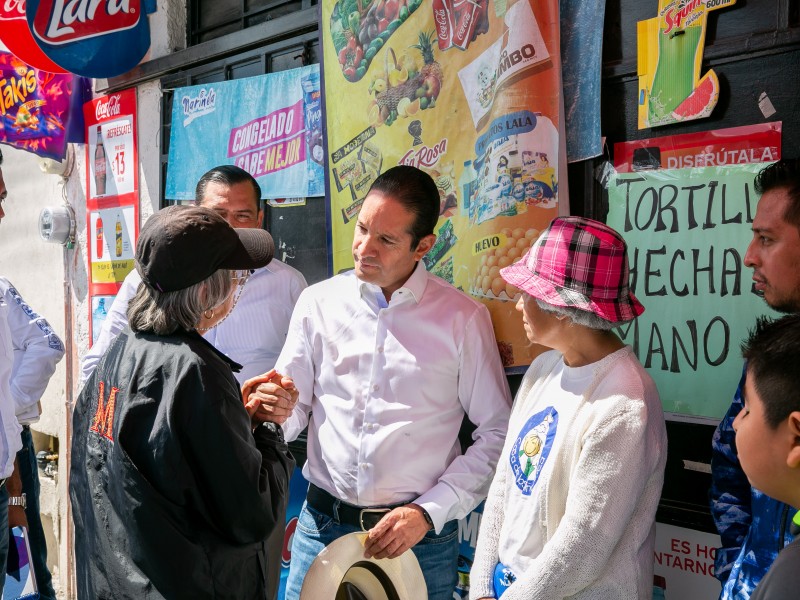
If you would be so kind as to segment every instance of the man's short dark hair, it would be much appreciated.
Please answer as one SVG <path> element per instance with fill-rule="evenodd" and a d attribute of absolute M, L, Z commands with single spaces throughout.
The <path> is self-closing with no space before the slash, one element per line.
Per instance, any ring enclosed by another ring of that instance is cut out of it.
<path fill-rule="evenodd" d="M 754 386 L 764 406 L 766 422 L 774 430 L 795 411 L 800 411 L 800 370 L 796 364 L 800 354 L 800 314 L 793 314 L 774 320 L 764 317 L 758 319 L 748 338 L 742 345 L 742 353 L 747 362 L 747 377 L 752 377 Z"/>
<path fill-rule="evenodd" d="M 769 191 L 780 189 L 786 189 L 790 200 L 790 204 L 784 216 L 785 220 L 800 229 L 800 159 L 783 159 L 762 169 L 755 178 L 755 191 L 761 195 Z"/>
<path fill-rule="evenodd" d="M 222 184 L 229 187 L 240 183 L 247 182 L 251 184 L 255 194 L 254 198 L 256 205 L 257 211 L 261 211 L 261 189 L 257 181 L 246 171 L 238 166 L 230 165 L 221 165 L 211 169 L 203 175 L 197 183 L 195 195 L 195 201 L 199 204 L 201 204 L 206 192 L 207 185 L 212 182 Z"/>
<path fill-rule="evenodd" d="M 0 150 L 0 166 L 2 165 L 3 161 L 3 157 L 2 150 Z"/>
<path fill-rule="evenodd" d="M 376 191 L 389 196 L 403 205 L 407 210 L 416 216 L 410 232 L 412 238 L 411 247 L 414 251 L 423 237 L 434 233 L 434 229 L 439 217 L 440 199 L 438 190 L 431 176 L 416 167 L 401 165 L 390 168 L 380 175 L 373 183 L 369 191 Z"/>

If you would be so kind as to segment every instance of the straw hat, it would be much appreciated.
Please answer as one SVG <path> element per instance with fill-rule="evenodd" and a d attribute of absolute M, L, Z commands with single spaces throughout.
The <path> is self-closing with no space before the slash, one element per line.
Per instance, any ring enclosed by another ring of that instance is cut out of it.
<path fill-rule="evenodd" d="M 368 559 L 364 557 L 364 544 L 368 533 L 352 533 L 338 539 L 321 551 L 312 564 L 304 580 L 299 600 L 427 600 L 427 589 L 423 575 L 415 555 L 409 550 L 396 559 Z"/>

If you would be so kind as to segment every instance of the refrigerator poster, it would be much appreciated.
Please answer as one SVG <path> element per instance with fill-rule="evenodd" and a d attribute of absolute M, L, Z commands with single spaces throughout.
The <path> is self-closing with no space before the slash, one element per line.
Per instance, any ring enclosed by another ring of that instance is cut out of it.
<path fill-rule="evenodd" d="M 138 158 L 136 136 L 136 92 L 131 89 L 94 99 L 84 105 L 84 117 L 86 125 L 86 152 L 87 230 L 89 289 L 92 300 L 90 307 L 91 338 L 96 339 L 95 327 L 100 322 L 127 274 L 134 268 L 134 256 L 139 227 Z"/>
<path fill-rule="evenodd" d="M 659 0 L 657 17 L 637 23 L 639 93 L 638 102 L 638 128 L 641 129 L 709 117 L 716 105 L 720 88 L 717 74 L 712 69 L 700 76 L 708 17 L 708 12 L 733 5 L 737 0 Z"/>
<path fill-rule="evenodd" d="M 754 188 L 754 178 L 766 164 L 755 163 L 728 166 L 648 171 L 617 174 L 610 180 L 608 224 L 621 233 L 627 242 L 632 291 L 645 307 L 645 312 L 634 321 L 616 330 L 624 342 L 632 346 L 636 355 L 657 384 L 664 410 L 668 414 L 719 420 L 724 416 L 742 369 L 740 345 L 759 315 L 776 315 L 752 289 L 752 270 L 744 264 L 745 252 L 753 236 L 751 229 L 759 197 Z"/>
<path fill-rule="evenodd" d="M 435 231 L 439 239 L 424 260 L 426 268 L 487 306 L 492 316 L 502 360 L 506 368 L 523 370 L 539 351 L 528 343 L 516 305 L 520 291 L 504 283 L 498 270 L 518 260 L 559 211 L 559 200 L 567 207 L 565 151 L 563 137 L 558 1 L 519 0 L 506 2 L 435 0 L 323 0 L 322 40 L 333 273 L 353 267 L 351 247 L 357 215 L 370 186 L 380 173 L 397 164 L 413 165 L 430 173 L 440 192 L 440 218 Z"/>
<path fill-rule="evenodd" d="M 175 89 L 173 102 L 166 191 L 167 198 L 178 200 L 194 200 L 197 182 L 204 173 L 215 166 L 226 164 L 239 166 L 251 174 L 260 184 L 263 199 L 278 198 L 324 196 L 324 157 L 321 112 L 321 97 L 318 64 L 260 76 Z"/>

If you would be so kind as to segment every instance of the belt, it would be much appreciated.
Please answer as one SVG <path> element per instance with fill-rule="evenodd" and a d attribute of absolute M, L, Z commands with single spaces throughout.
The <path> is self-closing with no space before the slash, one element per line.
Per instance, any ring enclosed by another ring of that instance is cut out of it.
<path fill-rule="evenodd" d="M 376 525 L 385 514 L 398 507 L 405 506 L 408 502 L 388 506 L 376 507 L 361 507 L 349 504 L 339 499 L 313 484 L 309 484 L 307 496 L 307 504 L 316 511 L 330 516 L 342 524 L 358 527 L 367 532 Z"/>

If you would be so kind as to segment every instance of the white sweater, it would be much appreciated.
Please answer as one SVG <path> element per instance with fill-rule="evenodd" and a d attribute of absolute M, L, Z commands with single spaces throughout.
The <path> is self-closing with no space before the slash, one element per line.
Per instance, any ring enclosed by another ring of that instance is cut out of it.
<path fill-rule="evenodd" d="M 470 600 L 493 596 L 492 576 L 498 560 L 512 569 L 518 580 L 503 594 L 503 600 L 556 600 L 566 598 L 586 600 L 639 600 L 652 597 L 655 515 L 662 487 L 666 457 L 666 429 L 656 386 L 628 346 L 593 364 L 575 368 L 566 367 L 559 352 L 551 351 L 537 357 L 524 377 L 513 408 L 503 452 L 485 506 L 470 581 Z"/>

